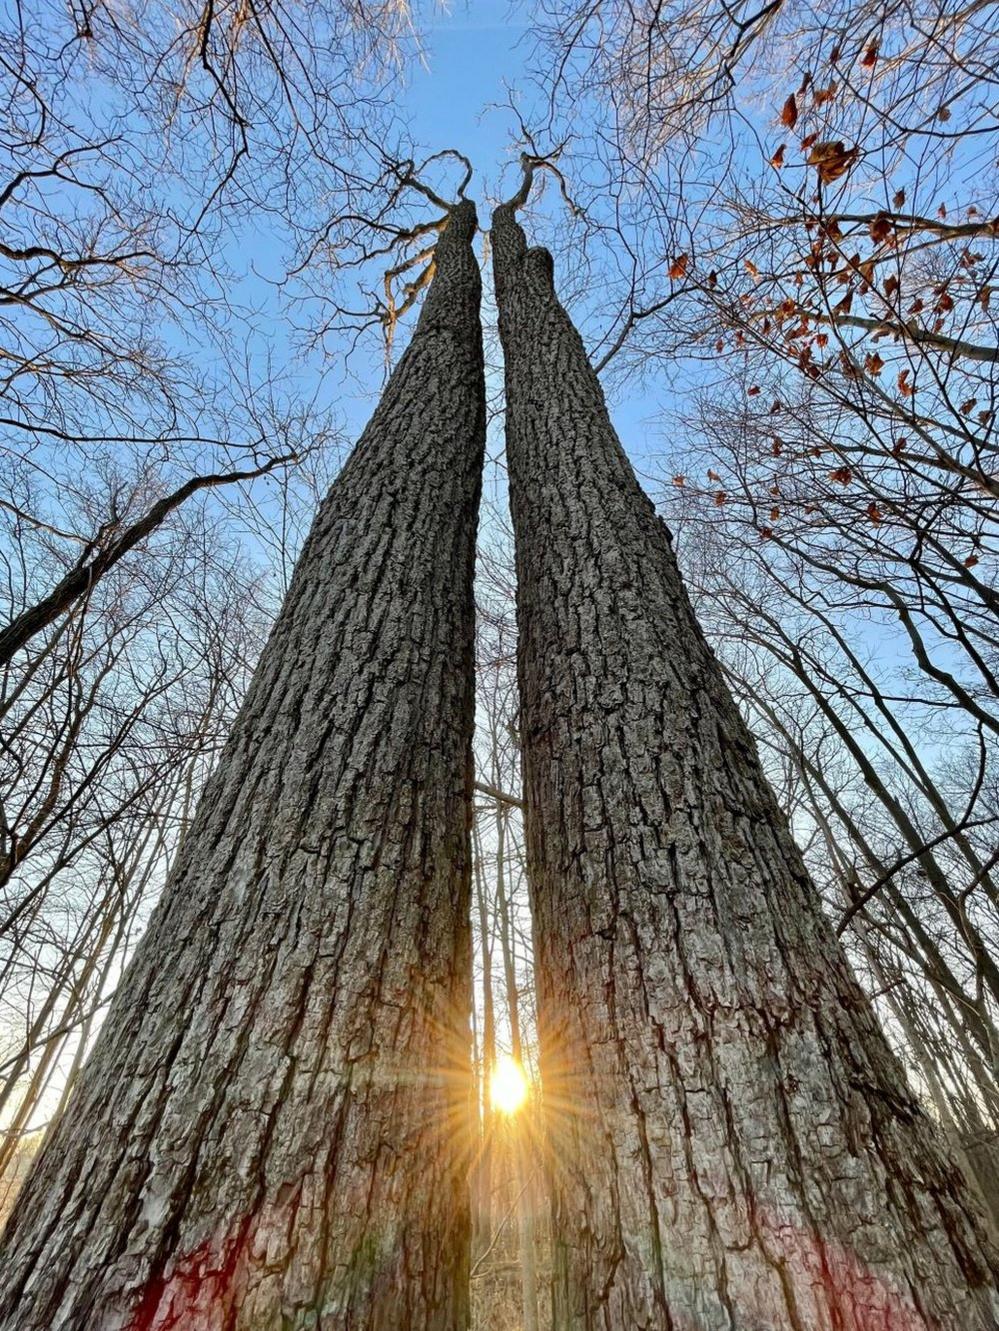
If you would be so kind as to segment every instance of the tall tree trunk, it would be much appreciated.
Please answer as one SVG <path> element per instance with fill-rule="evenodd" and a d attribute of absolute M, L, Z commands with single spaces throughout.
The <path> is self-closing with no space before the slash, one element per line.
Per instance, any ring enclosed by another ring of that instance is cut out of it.
<path fill-rule="evenodd" d="M 112 1006 L 98 1044 L 16 1207 L 6 1237 L 0 1310 L 2 1331 L 244 1331 L 290 1327 L 456 1331 L 467 1319 L 471 740 L 473 717 L 473 549 L 484 434 L 484 392 L 473 205 L 456 206 L 438 245 L 437 272 L 415 332 L 367 429 L 316 519 L 283 608 L 218 768 L 203 797 L 157 911 Z"/>
<path fill-rule="evenodd" d="M 939 1135 L 912 1096 L 830 929 L 738 712 L 689 607 L 665 527 L 641 490 L 610 423 L 599 383 L 579 337 L 554 294 L 551 255 L 527 248 L 514 212 L 524 193 L 494 214 L 492 248 L 506 374 L 508 463 L 517 555 L 525 797 L 554 1214 L 556 1327 L 592 1331 L 971 1331 L 994 1326 L 994 1270 L 975 1203 Z"/>

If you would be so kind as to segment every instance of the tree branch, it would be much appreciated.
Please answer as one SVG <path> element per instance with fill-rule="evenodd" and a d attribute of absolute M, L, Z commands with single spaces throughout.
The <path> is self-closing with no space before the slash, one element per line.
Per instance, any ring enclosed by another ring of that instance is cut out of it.
<path fill-rule="evenodd" d="M 160 526 L 170 513 L 196 492 L 266 475 L 277 467 L 298 461 L 296 453 L 270 459 L 265 465 L 252 470 L 208 475 L 193 478 L 151 507 L 144 516 L 130 526 L 104 550 L 85 563 L 86 555 L 56 586 L 49 595 L 16 617 L 0 634 L 0 666 L 6 666 L 18 651 L 59 616 L 67 611 L 133 548 Z"/>

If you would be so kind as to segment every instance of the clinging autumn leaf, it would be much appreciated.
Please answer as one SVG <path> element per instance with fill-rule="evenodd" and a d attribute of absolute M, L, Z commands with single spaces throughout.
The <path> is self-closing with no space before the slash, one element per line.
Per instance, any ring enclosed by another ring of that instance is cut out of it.
<path fill-rule="evenodd" d="M 809 164 L 816 167 L 820 182 L 824 184 L 829 184 L 844 176 L 858 159 L 860 150 L 856 146 L 848 149 L 842 140 L 817 142 L 812 146 L 807 159 Z"/>

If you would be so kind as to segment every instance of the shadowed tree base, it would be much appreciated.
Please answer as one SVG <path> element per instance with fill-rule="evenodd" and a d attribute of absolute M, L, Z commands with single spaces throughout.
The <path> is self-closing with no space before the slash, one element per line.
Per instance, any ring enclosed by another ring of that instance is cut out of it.
<path fill-rule="evenodd" d="M 517 552 L 519 652 L 527 829 L 554 1221 L 556 1328 L 565 1331 L 977 1331 L 995 1326 L 994 1271 L 965 1182 L 911 1093 L 833 935 L 764 776 L 753 744 L 691 611 L 664 526 L 645 497 L 619 444 L 581 340 L 554 295 L 550 255 L 526 248 L 513 204 L 496 210 L 492 248 L 506 374 L 508 463 Z"/>
<path fill-rule="evenodd" d="M 467 1107 L 469 1100 L 469 829 L 473 708 L 473 551 L 484 435 L 484 394 L 474 207 L 458 204 L 438 245 L 437 272 L 415 333 L 349 462 L 322 506 L 228 745 L 76 1091 L 18 1201 L 3 1247 L 0 1327 L 5 1331 L 345 1331 L 460 1331 L 468 1317 Z"/>

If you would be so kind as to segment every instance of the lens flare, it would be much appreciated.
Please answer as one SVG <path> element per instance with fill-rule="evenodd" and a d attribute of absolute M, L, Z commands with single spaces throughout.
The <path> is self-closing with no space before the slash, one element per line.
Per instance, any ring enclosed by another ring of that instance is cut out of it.
<path fill-rule="evenodd" d="M 517 1113 L 524 1105 L 529 1095 L 529 1084 L 525 1073 L 518 1061 L 508 1055 L 502 1055 L 495 1063 L 490 1080 L 490 1097 L 494 1108 L 505 1115 L 511 1116 Z"/>

